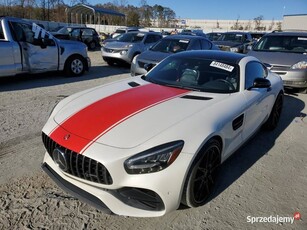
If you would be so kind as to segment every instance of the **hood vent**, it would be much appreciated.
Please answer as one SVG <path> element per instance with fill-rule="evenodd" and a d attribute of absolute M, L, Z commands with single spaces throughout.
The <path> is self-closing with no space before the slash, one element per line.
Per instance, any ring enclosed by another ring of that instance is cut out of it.
<path fill-rule="evenodd" d="M 209 97 L 200 96 L 190 95 L 187 95 L 180 97 L 184 99 L 201 100 L 210 100 L 213 98 Z"/>
<path fill-rule="evenodd" d="M 135 82 L 129 82 L 128 85 L 132 87 L 136 87 L 141 85 Z"/>

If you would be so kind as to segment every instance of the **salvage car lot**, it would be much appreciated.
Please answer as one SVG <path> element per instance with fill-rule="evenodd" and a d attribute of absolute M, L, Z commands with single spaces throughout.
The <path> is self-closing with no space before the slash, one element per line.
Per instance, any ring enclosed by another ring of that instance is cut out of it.
<path fill-rule="evenodd" d="M 214 194 L 207 204 L 199 208 L 178 210 L 159 218 L 129 218 L 105 215 L 65 193 L 59 188 L 43 173 L 40 167 L 45 152 L 41 139 L 41 130 L 56 102 L 71 94 L 94 86 L 129 77 L 129 68 L 109 67 L 103 62 L 100 51 L 89 52 L 93 66 L 90 72 L 79 78 L 67 78 L 58 74 L 50 74 L 42 76 L 28 76 L 11 80 L 1 78 L 0 91 L 0 199 L 0 229 L 16 228 L 39 228 L 110 229 L 307 229 L 307 200 L 306 196 L 307 184 L 307 145 L 306 141 L 307 125 L 306 110 L 307 94 L 285 95 L 284 109 L 278 128 L 272 132 L 260 132 L 231 158 L 223 166 L 218 185 Z M 295 220 L 293 224 L 287 223 L 278 224 L 274 223 L 248 223 L 249 217 L 293 217 L 294 212 L 300 212 L 302 220 Z"/>

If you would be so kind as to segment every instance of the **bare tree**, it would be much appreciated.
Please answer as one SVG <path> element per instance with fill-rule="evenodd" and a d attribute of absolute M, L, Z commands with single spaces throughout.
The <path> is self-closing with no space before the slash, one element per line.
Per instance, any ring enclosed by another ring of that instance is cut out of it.
<path fill-rule="evenodd" d="M 265 18 L 261 15 L 255 18 L 254 19 L 255 26 L 255 30 L 263 30 L 263 27 L 261 26 L 262 20 Z"/>

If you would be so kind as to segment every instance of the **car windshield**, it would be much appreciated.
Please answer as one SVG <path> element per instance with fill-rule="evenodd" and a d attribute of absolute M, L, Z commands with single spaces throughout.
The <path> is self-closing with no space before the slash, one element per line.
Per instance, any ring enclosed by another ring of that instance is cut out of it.
<path fill-rule="evenodd" d="M 59 30 L 57 32 L 61 34 L 69 34 L 72 30 L 72 28 L 68 27 L 64 27 Z"/>
<path fill-rule="evenodd" d="M 266 36 L 261 39 L 255 46 L 252 50 L 259 51 L 278 52 L 299 53 L 306 53 L 307 51 L 307 36 L 281 36 L 275 35 L 277 36 Z"/>
<path fill-rule="evenodd" d="M 181 88 L 197 91 L 217 93 L 231 93 L 239 91 L 239 68 L 237 64 L 229 63 L 221 61 L 194 57 L 182 57 L 170 56 L 164 60 L 147 74 L 143 78 L 148 81 L 158 84 L 172 87 Z"/>
<path fill-rule="evenodd" d="M 144 33 L 125 33 L 115 38 L 118 39 L 116 40 L 123 42 L 130 42 L 134 43 L 141 42 L 143 39 L 145 35 Z"/>
<path fill-rule="evenodd" d="M 243 34 L 229 33 L 225 33 L 223 34 L 219 37 L 218 41 L 228 41 L 237 42 L 241 42 L 245 39 L 244 38 Z"/>
<path fill-rule="evenodd" d="M 187 50 L 187 48 L 190 42 L 190 40 L 186 39 L 162 39 L 151 48 L 150 50 L 159 52 L 168 53 L 174 53 Z"/>

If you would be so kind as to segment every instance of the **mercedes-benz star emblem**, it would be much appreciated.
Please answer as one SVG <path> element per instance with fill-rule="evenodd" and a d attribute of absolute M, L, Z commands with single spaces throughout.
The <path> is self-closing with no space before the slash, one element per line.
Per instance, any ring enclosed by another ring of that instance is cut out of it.
<path fill-rule="evenodd" d="M 68 170 L 68 166 L 67 161 L 65 155 L 65 153 L 59 149 L 57 148 L 55 148 L 52 155 L 53 155 L 53 159 L 55 163 L 56 163 L 59 168 L 65 172 L 69 171 Z"/>

